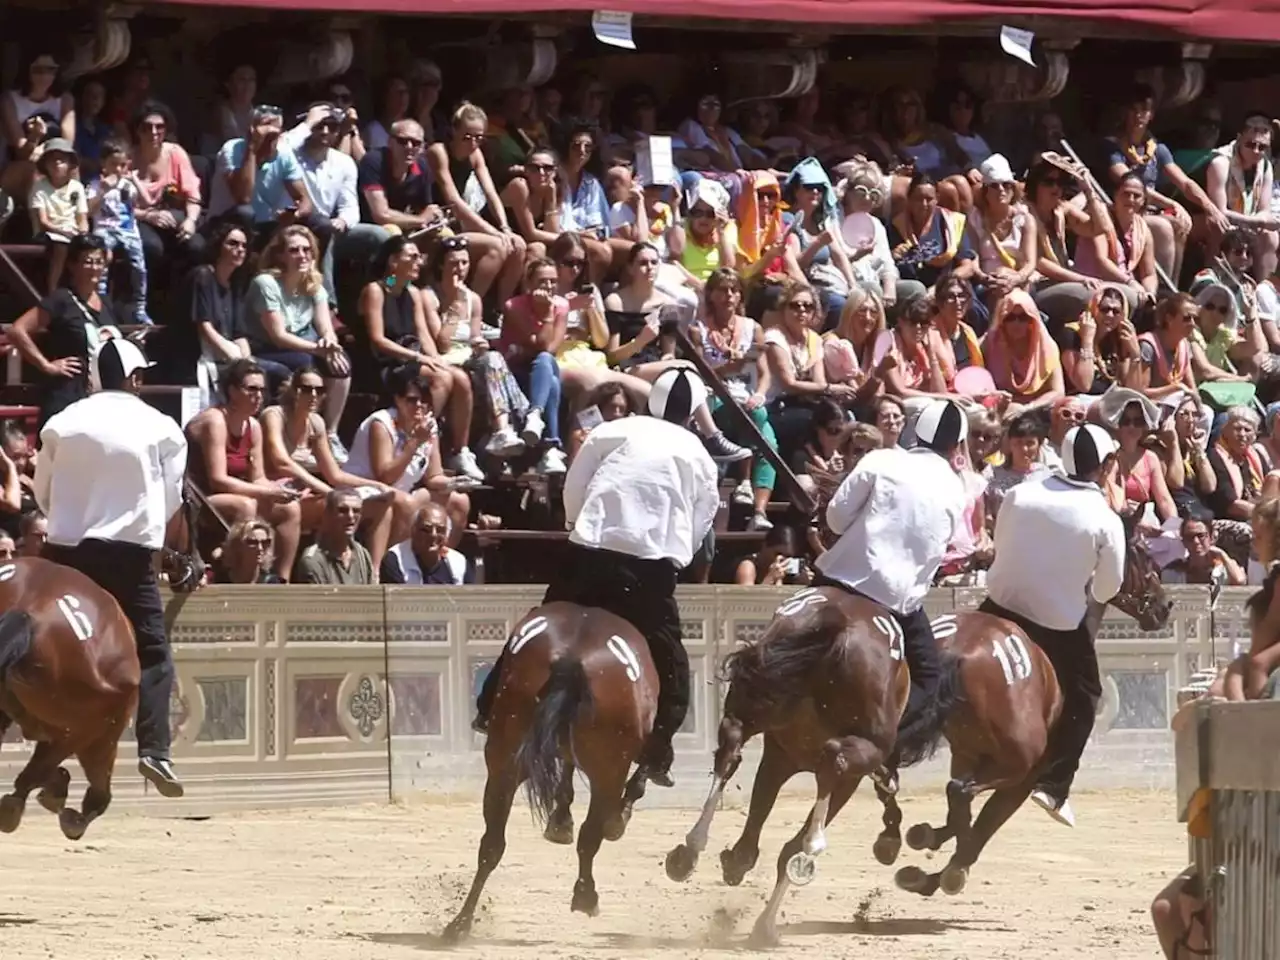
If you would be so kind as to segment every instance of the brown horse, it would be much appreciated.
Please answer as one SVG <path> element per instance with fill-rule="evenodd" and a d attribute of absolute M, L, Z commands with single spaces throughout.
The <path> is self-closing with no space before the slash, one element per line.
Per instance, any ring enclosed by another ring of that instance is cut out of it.
<path fill-rule="evenodd" d="M 0 737 L 16 722 L 27 740 L 37 742 L 32 756 L 15 781 L 13 792 L 0 798 L 0 832 L 13 832 L 20 824 L 30 792 L 40 787 L 40 804 L 58 816 L 65 837 L 80 840 L 89 824 L 108 809 L 119 738 L 135 714 L 141 673 L 133 628 L 113 596 L 79 571 L 39 558 L 24 558 L 0 565 L 0 666 Z M 161 562 L 175 591 L 190 591 L 199 583 L 204 567 L 197 554 L 164 549 Z M 75 755 L 89 783 L 80 811 L 66 807 L 71 775 L 61 763 Z M 178 529 L 195 515 L 188 500 L 170 528 Z"/>
<path fill-rule="evenodd" d="M 931 753 L 941 736 L 942 721 L 954 697 L 959 664 L 944 656 L 935 707 L 914 732 L 897 733 L 910 686 L 900 627 L 885 608 L 837 587 L 804 588 L 779 607 L 762 640 L 728 656 L 723 671 L 729 685 L 714 763 L 714 780 L 698 822 L 682 844 L 669 853 L 665 867 L 672 880 L 688 879 L 707 843 L 712 818 L 726 786 L 740 764 L 743 745 L 758 733 L 764 733 L 764 751 L 752 790 L 749 816 L 740 842 L 721 856 L 725 882 L 736 886 L 757 860 L 760 830 L 785 782 L 801 770 L 815 773 L 817 797 L 805 825 L 780 851 L 775 888 L 752 933 L 752 944 L 765 947 L 779 942 L 775 917 L 790 884 L 804 885 L 814 877 L 815 857 L 826 848 L 824 829 L 847 803 L 862 778 L 881 768 L 897 745 L 907 765 Z"/>
<path fill-rule="evenodd" d="M 911 849 L 935 851 L 952 838 L 956 840 L 955 853 L 941 871 L 929 875 L 914 865 L 899 869 L 894 880 L 901 889 L 931 897 L 939 889 L 950 895 L 963 891 L 968 874 L 988 842 L 1029 797 L 1044 766 L 1050 734 L 1062 711 L 1062 698 L 1056 676 L 1046 655 L 1012 622 L 980 611 L 945 615 L 933 621 L 935 635 L 944 651 L 960 660 L 963 696 L 947 721 L 946 734 L 951 750 L 951 778 L 947 786 L 948 814 L 945 825 L 916 824 L 906 834 Z M 1125 577 L 1120 591 L 1110 603 L 1135 618 L 1143 630 L 1158 630 L 1166 624 L 1172 606 L 1161 585 L 1158 571 L 1141 538 L 1130 538 L 1126 556 Z M 901 813 L 895 796 L 877 786 L 877 794 L 884 806 L 884 828 L 873 850 L 881 864 L 894 864 L 901 849 Z M 1106 606 L 1091 602 L 1086 622 L 1091 639 L 1096 639 Z M 975 796 L 993 790 L 974 822 L 971 808 Z"/>
<path fill-rule="evenodd" d="M 626 780 L 652 729 L 660 685 L 646 641 L 630 623 L 606 611 L 557 601 L 535 608 L 513 629 L 491 713 L 485 750 L 487 774 L 483 803 L 485 830 L 479 845 L 478 868 L 465 904 L 443 934 L 448 942 L 468 936 L 481 891 L 505 851 L 505 832 L 516 790 L 525 782 L 530 805 L 540 821 L 546 822 L 545 839 L 567 845 L 573 838 L 572 802 L 574 769 L 583 771 L 591 787 L 590 805 L 578 836 L 579 875 L 573 890 L 571 910 L 596 916 L 599 902 L 592 866 L 603 839 L 615 841 L 623 837 L 634 803 L 644 794 L 645 778 L 638 774 Z"/>

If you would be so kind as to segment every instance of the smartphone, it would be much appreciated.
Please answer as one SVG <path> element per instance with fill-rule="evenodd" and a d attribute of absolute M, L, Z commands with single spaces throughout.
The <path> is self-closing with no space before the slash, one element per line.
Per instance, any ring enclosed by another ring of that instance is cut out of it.
<path fill-rule="evenodd" d="M 431 222 L 412 232 L 408 236 L 408 240 L 416 240 L 439 232 L 445 225 L 445 220 L 442 218 Z"/>
<path fill-rule="evenodd" d="M 787 576 L 799 576 L 802 561 L 801 558 L 795 557 L 787 559 L 784 565 L 784 574 Z"/>
<path fill-rule="evenodd" d="M 590 405 L 577 414 L 577 421 L 580 428 L 589 433 L 604 422 L 601 412 L 597 405 Z"/>

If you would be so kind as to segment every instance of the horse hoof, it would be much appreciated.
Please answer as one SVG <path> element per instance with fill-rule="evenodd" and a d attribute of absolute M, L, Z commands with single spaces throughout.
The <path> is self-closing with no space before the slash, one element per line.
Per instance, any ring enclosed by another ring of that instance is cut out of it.
<path fill-rule="evenodd" d="M 681 844 L 669 851 L 665 861 L 666 874 L 672 881 L 681 882 L 688 880 L 696 867 L 699 857 L 698 853 L 685 844 Z"/>
<path fill-rule="evenodd" d="M 82 839 L 88 826 L 88 820 L 78 811 L 71 809 L 63 809 L 59 815 L 59 825 L 65 837 L 70 840 L 75 841 Z"/>
<path fill-rule="evenodd" d="M 25 799 L 11 794 L 0 797 L 0 832 L 11 833 L 15 831 L 21 822 L 25 809 Z"/>
<path fill-rule="evenodd" d="M 549 822 L 544 832 L 544 839 L 552 843 L 560 845 L 569 845 L 573 843 L 574 835 L 574 828 L 572 818 L 557 822 Z"/>
<path fill-rule="evenodd" d="M 724 849 L 719 856 L 722 870 L 722 878 L 724 883 L 729 886 L 737 886 L 741 884 L 750 868 L 739 862 L 732 849 Z"/>
<path fill-rule="evenodd" d="M 948 865 L 942 872 L 940 878 L 940 886 L 944 893 L 954 896 L 962 892 L 966 886 L 968 873 L 968 868 Z"/>
<path fill-rule="evenodd" d="M 928 883 L 928 875 L 919 867 L 912 865 L 900 869 L 895 875 L 895 885 L 902 890 L 923 895 Z"/>
<path fill-rule="evenodd" d="M 906 833 L 906 842 L 912 850 L 920 851 L 937 849 L 934 844 L 935 838 L 935 832 L 932 826 L 926 823 L 921 823 L 913 826 Z"/>
<path fill-rule="evenodd" d="M 571 911 L 583 913 L 593 918 L 599 914 L 599 897 L 595 890 L 575 890 L 571 905 Z"/>
<path fill-rule="evenodd" d="M 441 940 L 447 944 L 457 944 L 469 937 L 472 923 L 471 919 L 460 916 L 449 923 L 442 933 Z"/>
<path fill-rule="evenodd" d="M 901 838 L 881 836 L 874 843 L 873 852 L 878 862 L 887 866 L 895 863 L 900 853 L 902 844 Z"/>
<path fill-rule="evenodd" d="M 747 941 L 747 946 L 753 950 L 762 950 L 776 948 L 781 945 L 781 939 L 774 924 L 770 923 L 762 923 L 758 921 L 754 927 Z"/>
<path fill-rule="evenodd" d="M 805 886 L 812 882 L 816 874 L 816 858 L 809 854 L 802 852 L 793 855 L 786 863 L 786 874 L 791 883 L 797 886 Z"/>
<path fill-rule="evenodd" d="M 615 842 L 621 839 L 624 835 L 630 819 L 630 811 L 626 810 L 606 821 L 603 827 L 603 836 L 606 841 Z"/>

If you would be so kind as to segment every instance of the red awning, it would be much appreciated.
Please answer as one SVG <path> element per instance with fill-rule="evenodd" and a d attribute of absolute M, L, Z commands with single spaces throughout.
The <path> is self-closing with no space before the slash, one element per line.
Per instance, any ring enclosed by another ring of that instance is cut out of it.
<path fill-rule="evenodd" d="M 1129 0 L 1123 4 L 1110 0 L 913 0 L 701 0 L 693 5 L 684 0 L 557 0 L 550 4 L 535 0 L 352 0 L 167 0 L 171 3 L 352 13 L 433 14 L 483 15 L 580 12 L 589 13 L 597 9 L 631 11 L 644 17 L 699 17 L 777 22 L 836 23 L 874 27 L 933 27 L 977 21 L 995 24 L 1027 25 L 1027 21 L 1110 23 L 1131 28 L 1153 29 L 1191 39 L 1269 43 L 1280 42 L 1280 0 Z"/>

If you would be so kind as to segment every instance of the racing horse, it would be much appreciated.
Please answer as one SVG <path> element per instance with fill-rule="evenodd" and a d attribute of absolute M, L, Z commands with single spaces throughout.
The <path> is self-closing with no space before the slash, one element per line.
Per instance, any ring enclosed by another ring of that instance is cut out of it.
<path fill-rule="evenodd" d="M 547 825 L 543 836 L 551 842 L 568 845 L 573 839 L 573 774 L 580 769 L 591 786 L 590 806 L 577 838 L 579 874 L 573 890 L 571 910 L 596 916 L 599 902 L 592 866 L 604 838 L 615 842 L 623 836 L 635 802 L 644 795 L 646 779 L 638 769 L 628 782 L 628 774 L 652 731 L 660 683 L 644 637 L 627 621 L 605 610 L 554 601 L 533 609 L 512 631 L 490 716 L 485 752 L 487 775 L 483 801 L 485 829 L 479 845 L 477 872 L 465 902 L 442 936 L 451 943 L 468 936 L 484 885 L 504 854 L 506 826 L 517 790 L 523 783 L 536 818 Z"/>
<path fill-rule="evenodd" d="M 20 825 L 30 793 L 39 787 L 39 804 L 58 816 L 63 836 L 78 841 L 91 823 L 108 809 L 119 738 L 135 714 L 141 673 L 133 627 L 112 595 L 77 570 L 40 558 L 20 558 L 0 565 L 0 724 L 0 738 L 16 723 L 26 740 L 36 741 L 32 756 L 15 781 L 12 792 L 0 798 L 0 832 L 11 833 Z M 190 591 L 199 583 L 204 567 L 197 554 L 165 548 L 160 559 L 175 591 Z M 67 806 L 70 775 L 62 763 L 76 756 L 89 782 L 80 811 Z M 170 529 L 192 522 L 194 507 L 186 500 Z"/>
<path fill-rule="evenodd" d="M 951 750 L 951 776 L 946 789 L 948 816 L 942 827 L 919 823 L 907 831 L 906 842 L 912 849 L 936 851 L 953 838 L 956 842 L 954 854 L 941 871 L 929 875 L 916 866 L 903 867 L 894 878 L 899 888 L 929 897 L 939 890 L 954 895 L 965 889 L 969 871 L 993 836 L 1029 797 L 1043 768 L 1052 729 L 1059 718 L 1063 704 L 1058 682 L 1048 658 L 1014 622 L 982 612 L 941 615 L 932 624 L 944 652 L 960 659 L 962 695 L 944 730 Z M 1124 580 L 1111 604 L 1133 617 L 1144 631 L 1159 630 L 1167 623 L 1171 606 L 1144 541 L 1129 528 Z M 877 783 L 876 792 L 884 807 L 884 829 L 872 849 L 879 862 L 893 865 L 901 849 L 901 812 L 895 796 Z M 1096 640 L 1106 607 L 1090 599 L 1086 625 L 1091 641 Z M 993 791 L 974 822 L 971 809 L 975 796 Z"/>
<path fill-rule="evenodd" d="M 773 894 L 755 924 L 751 938 L 754 947 L 778 944 L 777 913 L 789 886 L 806 884 L 814 877 L 815 857 L 826 849 L 824 829 L 848 801 L 862 778 L 880 769 L 897 746 L 905 766 L 925 758 L 936 746 L 955 696 L 959 662 L 944 655 L 937 694 L 925 715 L 899 736 L 898 727 L 911 688 L 900 627 L 886 608 L 834 586 L 802 589 L 778 608 L 762 639 L 729 655 L 722 670 L 729 685 L 715 754 L 713 783 L 698 821 L 684 843 L 667 854 L 666 871 L 673 880 L 687 880 L 706 846 L 711 822 L 725 788 L 740 764 L 743 745 L 757 734 L 764 733 L 764 753 L 752 791 L 748 823 L 738 847 L 721 856 L 726 882 L 736 886 L 756 860 L 759 832 L 783 784 L 799 771 L 815 773 L 817 797 L 804 826 L 780 851 Z"/>

